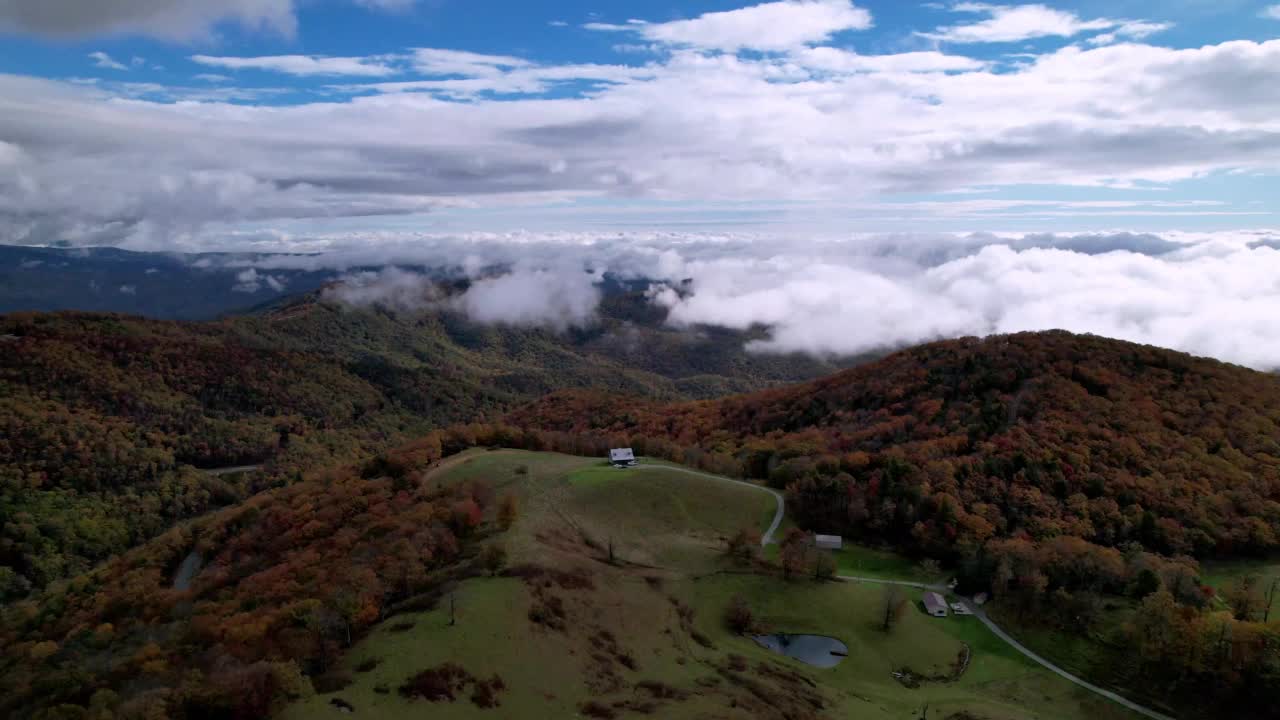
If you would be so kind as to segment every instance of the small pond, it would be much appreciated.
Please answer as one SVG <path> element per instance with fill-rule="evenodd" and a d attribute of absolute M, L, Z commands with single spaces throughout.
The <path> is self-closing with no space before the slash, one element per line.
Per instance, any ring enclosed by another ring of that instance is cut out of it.
<path fill-rule="evenodd" d="M 757 644 L 774 652 L 791 657 L 807 664 L 821 668 L 831 668 L 840 663 L 848 654 L 848 648 L 842 641 L 830 637 L 814 635 L 778 633 L 778 634 L 752 636 Z"/>

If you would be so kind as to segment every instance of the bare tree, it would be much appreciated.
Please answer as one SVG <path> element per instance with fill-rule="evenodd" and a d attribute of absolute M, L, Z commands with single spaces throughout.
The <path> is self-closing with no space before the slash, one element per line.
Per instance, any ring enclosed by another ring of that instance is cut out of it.
<path fill-rule="evenodd" d="M 881 630 L 888 633 L 896 621 L 901 617 L 906 606 L 906 596 L 901 587 L 894 585 L 885 585 L 882 593 L 881 614 Z"/>
<path fill-rule="evenodd" d="M 1274 603 L 1278 588 L 1280 588 L 1280 576 L 1277 576 L 1270 585 L 1265 598 L 1265 603 L 1263 615 L 1263 620 L 1264 624 L 1269 622 L 1269 617 L 1272 606 Z"/>
<path fill-rule="evenodd" d="M 1226 599 L 1233 608 L 1236 620 L 1249 621 L 1254 619 L 1263 608 L 1264 600 L 1261 590 L 1258 575 L 1246 575 L 1239 578 L 1227 588 Z"/>

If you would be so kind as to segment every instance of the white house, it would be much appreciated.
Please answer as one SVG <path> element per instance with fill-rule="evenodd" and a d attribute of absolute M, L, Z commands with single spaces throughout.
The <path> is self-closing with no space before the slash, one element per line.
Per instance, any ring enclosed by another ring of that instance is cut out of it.
<path fill-rule="evenodd" d="M 948 605 L 943 597 L 939 594 L 935 592 L 926 592 L 923 597 L 923 602 L 927 612 L 932 616 L 937 617 L 948 617 L 949 613 Z"/>
<path fill-rule="evenodd" d="M 815 544 L 818 549 L 829 550 L 840 550 L 842 547 L 842 537 L 835 535 L 815 535 Z"/>
<path fill-rule="evenodd" d="M 610 450 L 609 459 L 612 465 L 616 467 L 631 467 L 636 465 L 637 463 L 633 450 L 630 448 L 617 448 Z"/>

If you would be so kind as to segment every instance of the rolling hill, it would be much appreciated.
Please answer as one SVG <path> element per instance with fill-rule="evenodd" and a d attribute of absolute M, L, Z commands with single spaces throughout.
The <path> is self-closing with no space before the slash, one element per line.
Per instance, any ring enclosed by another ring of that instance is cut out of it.
<path fill-rule="evenodd" d="M 1200 563 L 1250 559 L 1264 570 L 1280 551 L 1280 383 L 1275 376 L 1185 354 L 1097 337 L 1048 332 L 940 342 L 912 348 L 817 381 L 716 400 L 671 404 L 577 392 L 556 394 L 508 416 L 519 427 L 569 435 L 590 435 L 739 477 L 762 478 L 787 492 L 789 510 L 803 529 L 838 534 L 954 568 L 963 591 L 994 593 L 999 611 L 1047 641 L 1043 653 L 1086 644 L 1071 662 L 1096 681 L 1188 713 L 1211 716 L 1229 707 L 1235 717 L 1264 717 L 1268 711 L 1255 699 L 1274 696 L 1280 686 L 1280 621 L 1262 611 L 1269 603 L 1260 579 L 1236 582 L 1220 594 Z"/>

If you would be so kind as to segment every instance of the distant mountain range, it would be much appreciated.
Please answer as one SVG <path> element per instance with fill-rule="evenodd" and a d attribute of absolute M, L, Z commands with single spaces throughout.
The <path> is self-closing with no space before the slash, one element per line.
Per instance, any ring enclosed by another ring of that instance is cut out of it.
<path fill-rule="evenodd" d="M 163 319 L 207 320 L 235 311 L 241 311 L 284 296 L 314 290 L 338 276 L 332 271 L 274 270 L 265 274 L 252 269 L 248 264 L 264 256 L 213 253 L 191 254 L 134 252 L 112 248 L 83 248 L 69 249 L 0 245 L 0 313 L 37 310 L 43 311 L 70 310 L 125 313 Z"/>

